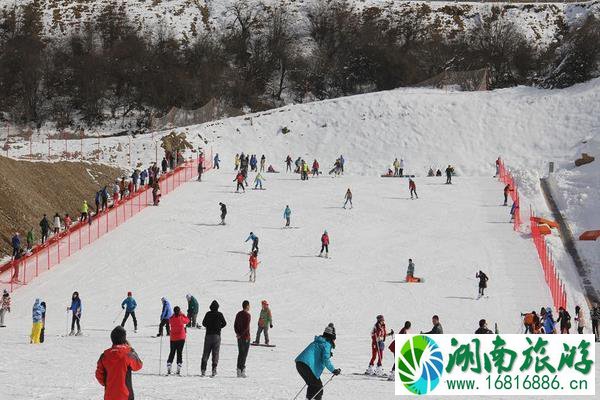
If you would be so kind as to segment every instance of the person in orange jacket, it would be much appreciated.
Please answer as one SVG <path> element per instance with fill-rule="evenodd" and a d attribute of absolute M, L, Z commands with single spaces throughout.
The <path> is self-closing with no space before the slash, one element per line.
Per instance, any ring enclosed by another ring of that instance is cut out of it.
<path fill-rule="evenodd" d="M 188 317 L 182 314 L 179 306 L 175 306 L 173 310 L 173 314 L 169 320 L 170 330 L 170 352 L 167 361 L 167 375 L 171 374 L 172 363 L 176 353 L 177 355 L 177 369 L 176 374 L 180 375 L 183 359 L 182 355 L 186 337 L 186 326 L 190 321 Z"/>
<path fill-rule="evenodd" d="M 251 254 L 249 258 L 249 262 L 250 274 L 249 281 L 251 282 L 255 282 L 256 280 L 256 271 L 260 263 L 258 260 L 258 251 L 254 250 Z"/>
<path fill-rule="evenodd" d="M 111 333 L 112 347 L 104 351 L 98 360 L 95 375 L 97 380 L 105 389 L 104 400 L 129 400 L 134 399 L 134 394 L 132 386 L 131 372 L 140 370 L 143 365 L 141 360 L 135 351 L 129 344 L 126 338 L 126 331 L 122 326 L 116 326 Z"/>

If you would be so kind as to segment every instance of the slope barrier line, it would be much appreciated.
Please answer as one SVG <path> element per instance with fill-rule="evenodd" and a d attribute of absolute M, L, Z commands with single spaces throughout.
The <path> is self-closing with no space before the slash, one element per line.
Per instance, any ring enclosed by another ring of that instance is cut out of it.
<path fill-rule="evenodd" d="M 120 201 L 112 207 L 93 216 L 90 220 L 80 222 L 70 228 L 50 238 L 46 243 L 35 246 L 30 253 L 17 260 L 10 261 L 0 267 L 0 291 L 4 289 L 12 292 L 18 288 L 29 283 L 45 271 L 54 267 L 73 254 L 94 242 L 109 232 L 114 230 L 144 209 L 154 204 L 152 188 L 147 186 L 125 199 Z M 184 163 L 173 170 L 159 177 L 160 196 L 170 194 L 174 189 L 198 177 L 197 167 L 201 159 L 197 158 Z M 202 159 L 205 171 L 212 169 L 212 150 L 210 156 Z"/>

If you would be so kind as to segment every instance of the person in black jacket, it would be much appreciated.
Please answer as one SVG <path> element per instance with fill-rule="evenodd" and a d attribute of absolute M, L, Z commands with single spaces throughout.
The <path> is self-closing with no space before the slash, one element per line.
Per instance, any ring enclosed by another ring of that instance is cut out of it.
<path fill-rule="evenodd" d="M 222 313 L 218 311 L 219 303 L 215 300 L 213 300 L 210 306 L 210 311 L 205 314 L 202 324 L 206 329 L 205 339 L 201 364 L 201 375 L 205 376 L 206 369 L 209 356 L 212 354 L 212 378 L 217 374 L 217 367 L 219 359 L 219 353 L 221 341 L 221 331 L 226 325 L 225 319 Z"/>
<path fill-rule="evenodd" d="M 493 334 L 493 332 L 489 329 L 488 329 L 486 320 L 485 319 L 481 319 L 479 322 L 479 327 L 475 332 L 475 334 Z"/>
<path fill-rule="evenodd" d="M 443 334 L 443 328 L 440 322 L 439 321 L 439 317 L 435 314 L 432 318 L 432 321 L 433 327 L 430 331 L 426 332 L 423 333 L 427 334 Z"/>
<path fill-rule="evenodd" d="M 44 214 L 42 219 L 39 224 L 39 225 L 41 229 L 41 239 L 43 245 L 48 238 L 49 226 L 49 222 L 47 218 L 46 214 Z"/>
<path fill-rule="evenodd" d="M 479 283 L 478 288 L 479 286 L 478 298 L 484 296 L 484 291 L 487 286 L 487 282 L 489 279 L 485 273 L 480 270 L 477 274 L 476 272 L 476 278 L 479 279 Z"/>
<path fill-rule="evenodd" d="M 225 225 L 225 218 L 227 214 L 227 209 L 225 204 L 220 202 L 219 205 L 220 205 L 221 215 L 221 225 Z"/>
<path fill-rule="evenodd" d="M 556 323 L 560 323 L 560 333 L 563 334 L 569 334 L 569 331 L 571 327 L 571 317 L 567 310 L 566 311 L 563 307 L 559 307 L 559 316 L 557 320 L 556 319 Z"/>

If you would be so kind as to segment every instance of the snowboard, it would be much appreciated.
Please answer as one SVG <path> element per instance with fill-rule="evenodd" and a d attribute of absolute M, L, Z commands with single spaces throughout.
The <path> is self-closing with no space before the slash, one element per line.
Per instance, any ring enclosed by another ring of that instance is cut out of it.
<path fill-rule="evenodd" d="M 251 343 L 252 346 L 263 347 L 267 347 L 272 348 L 276 347 L 276 345 L 268 344 L 269 345 L 265 344 L 258 343 L 260 344 Z"/>

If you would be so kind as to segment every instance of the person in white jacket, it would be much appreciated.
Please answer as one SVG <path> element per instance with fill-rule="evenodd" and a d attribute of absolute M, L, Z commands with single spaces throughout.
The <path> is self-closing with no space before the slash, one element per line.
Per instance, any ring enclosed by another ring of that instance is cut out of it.
<path fill-rule="evenodd" d="M 60 232 L 61 226 L 61 221 L 60 217 L 58 213 L 56 213 L 53 219 L 54 233 L 54 234 L 58 234 Z"/>
<path fill-rule="evenodd" d="M 403 176 L 404 174 L 403 175 L 405 164 L 403 158 L 401 158 L 399 164 L 399 176 Z"/>
<path fill-rule="evenodd" d="M 578 334 L 583 334 L 584 329 L 586 326 L 586 322 L 584 313 L 582 308 L 579 305 L 575 307 L 575 316 L 576 314 L 575 320 L 577 323 L 577 328 Z"/>

